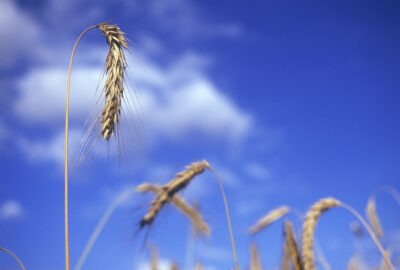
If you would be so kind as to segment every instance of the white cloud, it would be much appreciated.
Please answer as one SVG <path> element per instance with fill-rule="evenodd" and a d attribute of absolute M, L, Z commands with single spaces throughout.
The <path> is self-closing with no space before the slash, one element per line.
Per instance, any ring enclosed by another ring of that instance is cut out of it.
<path fill-rule="evenodd" d="M 0 220 L 6 220 L 22 218 L 25 214 L 24 212 L 25 212 L 22 206 L 18 201 L 14 200 L 9 200 L 0 205 Z"/>
<path fill-rule="evenodd" d="M 5 69 L 10 67 L 17 63 L 22 59 L 31 58 L 36 52 L 36 50 L 40 41 L 41 33 L 40 27 L 35 22 L 29 15 L 18 8 L 13 1 L 8 0 L 0 1 L 0 34 L 1 38 L 0 47 L 0 69 Z"/>
<path fill-rule="evenodd" d="M 246 163 L 244 167 L 246 173 L 251 176 L 258 179 L 263 180 L 270 178 L 271 174 L 269 170 L 262 165 L 257 163 Z"/>
<path fill-rule="evenodd" d="M 139 86 L 143 86 L 139 93 L 141 112 L 145 135 L 148 144 L 153 145 L 161 138 L 177 141 L 195 133 L 210 139 L 217 139 L 229 142 L 239 142 L 249 134 L 253 124 L 253 120 L 251 116 L 235 106 L 232 100 L 226 96 L 207 78 L 202 68 L 209 63 L 209 59 L 190 53 L 184 55 L 168 67 L 163 68 L 146 60 L 135 64 L 142 68 L 133 68 L 130 72 Z M 21 120 L 29 123 L 46 125 L 63 122 L 64 117 L 65 97 L 66 69 L 49 66 L 34 69 L 19 81 L 19 96 L 14 105 L 14 109 Z M 88 116 L 95 106 L 99 107 L 102 104 L 95 104 L 97 100 L 95 90 L 98 85 L 101 71 L 101 67 L 81 67 L 77 66 L 72 73 L 70 104 L 70 116 L 73 120 L 78 118 L 82 122 Z M 132 98 L 136 95 L 131 93 Z"/>
<path fill-rule="evenodd" d="M 24 121 L 34 124 L 40 123 L 47 124 L 61 121 L 65 115 L 65 97 L 67 77 L 67 69 L 48 66 L 34 69 L 25 76 L 21 78 L 18 84 L 19 96 L 14 105 L 14 108 L 18 116 Z M 96 101 L 95 94 L 98 83 L 101 73 L 101 68 L 91 67 L 75 68 L 72 73 L 70 96 L 70 117 L 75 118 L 81 118 L 89 115 Z"/>
<path fill-rule="evenodd" d="M 27 158 L 33 162 L 55 162 L 58 166 L 62 167 L 64 163 L 64 131 L 60 131 L 60 132 L 50 138 L 41 140 L 34 140 L 25 138 L 21 138 L 18 140 L 18 144 L 21 150 L 26 154 Z M 75 161 L 80 149 L 81 139 L 83 135 L 79 130 L 71 129 L 69 132 L 69 153 L 70 161 Z"/>

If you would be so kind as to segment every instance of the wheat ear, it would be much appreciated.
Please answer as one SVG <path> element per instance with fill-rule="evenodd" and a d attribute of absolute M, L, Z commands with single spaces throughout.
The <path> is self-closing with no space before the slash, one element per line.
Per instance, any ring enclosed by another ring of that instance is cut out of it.
<path fill-rule="evenodd" d="M 353 255 L 350 259 L 348 263 L 347 268 L 349 270 L 357 270 L 358 268 L 358 259 L 356 255 Z"/>
<path fill-rule="evenodd" d="M 374 197 L 370 197 L 367 204 L 366 212 L 368 219 L 378 238 L 382 238 L 383 236 L 383 232 L 378 215 L 377 216 L 376 205 Z"/>
<path fill-rule="evenodd" d="M 15 254 L 8 250 L 4 248 L 1 248 L 0 246 L 0 250 L 5 252 L 12 256 L 18 263 L 23 270 L 25 270 L 25 269 L 21 261 L 20 260 Z"/>
<path fill-rule="evenodd" d="M 177 193 L 171 199 L 171 203 L 179 210 L 189 218 L 196 229 L 202 232 L 207 235 L 210 233 L 209 227 L 202 217 L 198 210 L 196 208 L 192 207 L 181 197 Z M 136 190 L 139 192 L 147 192 L 149 191 L 158 194 L 164 192 L 161 186 L 154 185 L 146 183 L 139 185 Z"/>
<path fill-rule="evenodd" d="M 260 231 L 279 219 L 286 215 L 289 211 L 290 209 L 286 206 L 281 206 L 268 212 L 266 215 L 258 220 L 255 225 L 250 228 L 249 231 L 250 234 L 254 234 Z"/>
<path fill-rule="evenodd" d="M 292 224 L 290 221 L 286 220 L 284 224 L 284 234 L 286 239 L 287 247 L 289 251 L 295 270 L 302 270 L 302 266 L 300 254 L 298 246 Z"/>
<path fill-rule="evenodd" d="M 258 249 L 255 243 L 252 243 L 251 246 L 251 255 L 250 270 L 262 270 L 261 264 L 260 261 Z"/>
<path fill-rule="evenodd" d="M 105 140 L 109 140 L 118 126 L 121 107 L 121 102 L 123 97 L 124 85 L 124 77 L 126 66 L 126 60 L 123 48 L 128 49 L 126 39 L 123 33 L 117 25 L 100 24 L 99 27 L 105 37 L 109 47 L 109 51 L 106 58 L 105 73 L 107 76 L 104 87 L 105 105 L 101 113 L 102 117 L 100 121 L 102 123 L 100 132 Z"/>
<path fill-rule="evenodd" d="M 171 201 L 175 194 L 186 187 L 195 176 L 203 172 L 207 169 L 209 165 L 205 160 L 200 162 L 196 162 L 189 165 L 185 171 L 179 173 L 169 182 L 165 185 L 161 187 L 163 191 L 157 192 L 156 198 L 152 202 L 150 208 L 146 214 L 140 222 L 140 228 L 143 228 L 145 226 L 151 225 L 157 215 L 161 210 L 165 204 Z"/>
<path fill-rule="evenodd" d="M 302 254 L 303 264 L 303 270 L 315 270 L 315 263 L 313 249 L 314 237 L 314 233 L 318 219 L 324 212 L 334 207 L 340 206 L 348 211 L 354 215 L 358 219 L 368 232 L 379 250 L 386 264 L 390 270 L 394 270 L 394 268 L 376 235 L 369 225 L 359 213 L 349 206 L 333 198 L 327 198 L 319 201 L 313 205 L 307 213 L 303 226 L 302 244 L 303 246 Z"/>
<path fill-rule="evenodd" d="M 340 202 L 332 198 L 327 198 L 319 201 L 313 205 L 307 213 L 305 220 L 303 224 L 302 247 L 302 258 L 303 262 L 304 270 L 315 270 L 315 261 L 313 249 L 314 239 L 314 233 L 318 219 L 324 212 L 334 207 L 339 206 Z"/>
<path fill-rule="evenodd" d="M 281 261 L 281 265 L 280 270 L 289 270 L 290 268 L 291 255 L 287 244 L 287 243 L 286 239 L 283 244 L 283 248 Z"/>

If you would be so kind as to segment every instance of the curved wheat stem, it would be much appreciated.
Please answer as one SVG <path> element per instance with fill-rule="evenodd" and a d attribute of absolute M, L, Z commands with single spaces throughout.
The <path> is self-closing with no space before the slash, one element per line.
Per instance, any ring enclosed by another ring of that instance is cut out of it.
<path fill-rule="evenodd" d="M 97 25 L 86 28 L 80 35 L 76 41 L 74 45 L 70 59 L 68 72 L 67 83 L 66 99 L 65 120 L 65 145 L 64 168 L 64 209 L 65 216 L 64 214 L 65 228 L 65 250 L 66 270 L 69 270 L 69 242 L 68 219 L 68 138 L 69 116 L 69 101 L 70 87 L 70 83 L 72 64 L 76 48 L 80 40 L 86 32 L 99 26 Z"/>
<path fill-rule="evenodd" d="M 5 252 L 11 255 L 19 264 L 22 269 L 25 270 L 25 269 L 21 261 L 20 260 L 15 254 L 8 250 L 4 248 L 1 248 L 0 246 L 0 250 Z"/>

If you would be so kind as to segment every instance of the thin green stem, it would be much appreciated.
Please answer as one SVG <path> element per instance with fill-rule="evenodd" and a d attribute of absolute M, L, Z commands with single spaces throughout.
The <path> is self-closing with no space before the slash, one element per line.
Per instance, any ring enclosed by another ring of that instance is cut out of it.
<path fill-rule="evenodd" d="M 235 265 L 235 269 L 238 270 L 238 264 L 236 251 L 233 233 L 232 229 L 230 216 L 229 212 L 228 205 L 222 182 L 219 176 L 215 170 L 210 166 L 209 165 L 209 170 L 213 173 L 214 173 L 219 183 L 222 194 L 223 199 L 224 201 L 226 216 L 228 224 L 233 253 Z"/>
<path fill-rule="evenodd" d="M 65 178 L 64 187 L 64 198 L 65 230 L 65 250 L 66 270 L 69 270 L 69 242 L 68 219 L 68 136 L 69 114 L 69 103 L 70 83 L 71 71 L 73 59 L 77 45 L 85 33 L 91 29 L 98 27 L 100 25 L 96 25 L 88 28 L 83 31 L 75 42 L 70 59 L 68 72 L 67 83 L 66 99 L 65 120 L 65 154 L 64 167 L 65 171 L 64 180 Z"/>
<path fill-rule="evenodd" d="M 25 269 L 22 263 L 16 255 L 10 251 L 4 248 L 1 248 L 0 246 L 0 250 L 4 251 L 12 256 L 19 264 L 23 270 L 25 270 Z"/>

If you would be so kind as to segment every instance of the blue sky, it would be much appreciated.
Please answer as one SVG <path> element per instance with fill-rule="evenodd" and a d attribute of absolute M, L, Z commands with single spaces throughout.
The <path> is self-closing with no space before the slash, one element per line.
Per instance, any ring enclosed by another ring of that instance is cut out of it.
<path fill-rule="evenodd" d="M 314 202 L 323 197 L 333 196 L 363 213 L 369 194 L 385 184 L 399 190 L 400 114 L 400 34 L 400 6 L 397 1 L 155 1 L 3 0 L 0 4 L 0 169 L 0 246 L 14 251 L 29 269 L 64 269 L 63 176 L 63 137 L 66 78 L 69 56 L 76 38 L 86 27 L 112 19 L 126 34 L 131 43 L 131 52 L 128 56 L 128 71 L 131 105 L 122 126 L 127 154 L 120 163 L 112 144 L 109 152 L 101 145 L 79 165 L 70 167 L 70 222 L 71 266 L 75 265 L 84 246 L 100 217 L 118 194 L 142 182 L 165 183 L 192 161 L 207 159 L 224 180 L 237 244 L 239 264 L 243 269 L 248 263 L 250 241 L 259 244 L 263 265 L 269 269 L 278 267 L 282 249 L 282 221 L 253 237 L 249 237 L 247 231 L 263 214 L 280 205 L 288 205 L 302 215 Z M 226 269 L 234 267 L 222 200 L 216 180 L 209 171 L 193 181 L 183 195 L 189 202 L 200 201 L 202 214 L 213 230 L 210 237 L 191 243 L 189 222 L 171 206 L 163 211 L 150 231 L 148 241 L 157 245 L 164 265 L 174 259 L 183 267 L 190 258 L 201 260 L 208 269 Z M 144 233 L 132 238 L 151 198 L 136 194 L 118 208 L 100 236 L 83 269 L 146 269 L 147 250 L 141 250 Z M 72 71 L 70 139 L 71 165 L 77 157 L 87 118 L 100 107 L 97 88 L 108 47 L 98 30 L 91 30 L 79 44 Z M 353 218 L 342 209 L 335 209 L 322 217 L 316 233 L 319 244 L 332 268 L 343 269 L 356 250 L 370 266 L 380 263 L 379 254 L 368 238 L 362 240 L 361 252 L 348 227 Z M 399 255 L 400 222 L 399 207 L 386 193 L 377 193 L 377 207 L 386 236 L 383 244 L 394 248 L 394 257 Z M 19 269 L 6 254 L 0 254 L 0 268 Z M 302 227 L 298 216 L 292 214 L 288 216 L 298 231 Z"/>

